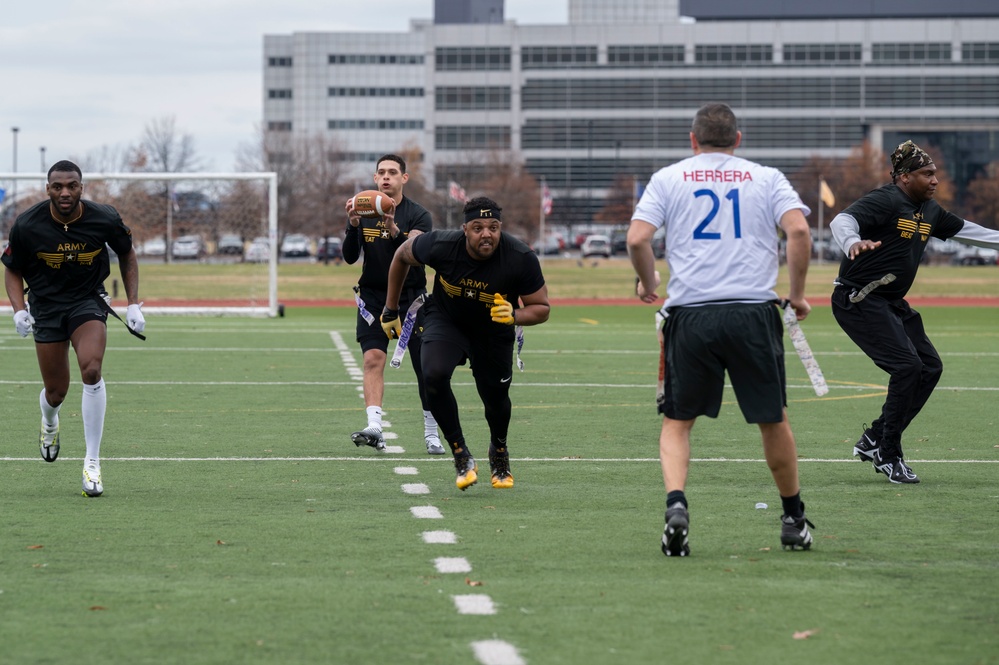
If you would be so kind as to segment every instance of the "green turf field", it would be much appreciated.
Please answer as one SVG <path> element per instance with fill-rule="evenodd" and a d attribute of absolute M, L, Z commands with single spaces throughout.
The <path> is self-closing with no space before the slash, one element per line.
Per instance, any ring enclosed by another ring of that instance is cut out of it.
<path fill-rule="evenodd" d="M 62 454 L 54 465 L 41 461 L 37 449 L 39 379 L 32 344 L 0 325 L 0 397 L 4 422 L 0 598 L 0 663 L 363 663 L 501 664 L 704 663 L 727 664 L 999 664 L 999 311 L 993 308 L 922 308 L 927 327 L 946 364 L 941 385 L 903 439 L 908 461 L 923 481 L 917 486 L 894 485 L 851 457 L 852 444 L 879 410 L 887 378 L 840 332 L 827 308 L 817 308 L 803 326 L 832 390 L 816 399 L 793 350 L 788 354 L 790 416 L 798 440 L 803 490 L 816 540 L 811 552 L 783 552 L 779 543 L 779 499 L 762 457 L 757 429 L 744 424 L 729 391 L 721 418 L 697 423 L 689 487 L 692 557 L 671 561 L 659 551 L 665 497 L 656 453 L 660 420 L 654 409 L 656 350 L 651 307 L 556 307 L 549 323 L 527 331 L 526 372 L 515 374 L 510 445 L 515 488 L 494 491 L 485 478 L 464 493 L 455 489 L 453 465 L 424 453 L 421 414 L 411 367 L 387 371 L 386 416 L 397 454 L 354 448 L 348 433 L 364 425 L 352 308 L 292 308 L 275 320 L 149 317 L 144 343 L 112 321 L 104 373 L 109 395 L 103 454 L 104 497 L 88 500 L 79 494 L 83 450 L 78 369 L 62 413 Z M 467 441 L 486 467 L 487 431 L 467 368 L 455 376 Z M 451 532 L 455 543 L 425 542 L 424 532 Z M 468 598 L 494 614 L 460 614 Z M 437 509 L 440 519 L 417 517 L 413 508 Z"/>

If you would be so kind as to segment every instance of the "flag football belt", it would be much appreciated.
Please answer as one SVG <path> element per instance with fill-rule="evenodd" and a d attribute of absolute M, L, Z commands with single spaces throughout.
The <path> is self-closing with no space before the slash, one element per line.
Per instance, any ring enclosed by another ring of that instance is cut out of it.
<path fill-rule="evenodd" d="M 138 332 L 131 327 L 116 313 L 107 300 L 101 293 L 95 294 L 95 298 L 101 308 L 107 313 L 122 322 L 130 334 L 144 341 L 146 338 L 143 334 Z"/>
<path fill-rule="evenodd" d="M 422 294 L 414 299 L 407 311 L 402 326 L 402 330 L 396 348 L 390 361 L 390 366 L 394 368 L 399 368 L 409 343 L 417 317 L 417 312 L 424 303 L 426 294 Z"/>

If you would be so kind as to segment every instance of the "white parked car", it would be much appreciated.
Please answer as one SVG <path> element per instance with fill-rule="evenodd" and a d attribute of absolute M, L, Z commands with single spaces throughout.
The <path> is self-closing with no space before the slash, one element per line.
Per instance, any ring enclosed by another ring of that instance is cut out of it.
<path fill-rule="evenodd" d="M 161 237 L 154 237 L 145 241 L 137 250 L 137 254 L 144 256 L 164 256 L 166 253 L 166 241 Z"/>
<path fill-rule="evenodd" d="M 181 236 L 174 240 L 171 251 L 172 258 L 177 259 L 199 259 L 204 255 L 205 249 L 203 241 L 199 236 L 193 235 Z"/>
<path fill-rule="evenodd" d="M 959 248 L 952 256 L 951 262 L 956 265 L 996 265 L 999 260 L 999 251 L 989 248 L 985 248 L 969 245 L 959 244 Z"/>
<path fill-rule="evenodd" d="M 256 237 L 250 244 L 245 251 L 244 256 L 244 261 L 249 262 L 268 262 L 270 258 L 270 247 L 268 237 Z"/>
<path fill-rule="evenodd" d="M 311 255 L 309 238 L 302 234 L 289 234 L 284 237 L 280 247 L 282 257 L 307 257 Z"/>
<path fill-rule="evenodd" d="M 583 258 L 587 258 L 591 256 L 601 256 L 608 259 L 612 254 L 611 240 L 609 236 L 594 234 L 585 238 L 580 248 L 580 253 Z"/>

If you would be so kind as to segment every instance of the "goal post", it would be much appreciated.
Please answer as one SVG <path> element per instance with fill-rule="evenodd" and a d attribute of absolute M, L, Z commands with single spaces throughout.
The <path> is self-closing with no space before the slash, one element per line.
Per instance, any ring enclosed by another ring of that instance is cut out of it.
<path fill-rule="evenodd" d="M 140 262 L 140 297 L 146 302 L 142 311 L 152 313 L 221 316 L 278 316 L 278 193 L 276 172 L 167 173 L 163 172 L 109 173 L 83 173 L 84 199 L 114 206 L 132 232 L 133 244 Z M 14 205 L 19 213 L 45 198 L 45 173 L 0 173 L 0 187 L 6 190 L 0 206 L 0 239 L 4 240 L 14 221 Z M 106 286 L 110 294 L 120 278 L 114 257 Z"/>

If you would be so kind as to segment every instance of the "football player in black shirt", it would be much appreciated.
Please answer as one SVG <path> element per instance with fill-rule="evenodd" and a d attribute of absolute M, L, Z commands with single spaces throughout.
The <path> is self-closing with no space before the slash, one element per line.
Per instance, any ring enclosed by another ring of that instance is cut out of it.
<path fill-rule="evenodd" d="M 525 243 L 501 231 L 501 208 L 489 198 L 479 197 L 465 203 L 462 230 L 435 231 L 407 240 L 395 253 L 388 275 L 388 290 L 381 321 L 387 337 L 397 337 L 401 334 L 400 295 L 408 272 L 426 265 L 436 270 L 433 291 L 423 308 L 424 318 L 422 369 L 431 409 L 452 451 L 457 472 L 456 485 L 462 491 L 477 481 L 477 465 L 463 437 L 456 400 L 451 387 L 451 378 L 456 367 L 468 360 L 490 431 L 489 456 L 493 488 L 512 488 L 507 438 L 511 414 L 510 391 L 514 346 L 520 326 L 538 325 L 548 320 L 550 312 L 547 289 L 537 256 Z"/>
<path fill-rule="evenodd" d="M 432 215 L 422 206 L 403 195 L 403 188 L 409 177 L 404 158 L 388 153 L 377 160 L 374 180 L 377 190 L 392 198 L 395 204 L 393 212 L 380 218 L 361 217 L 353 209 L 353 198 L 349 199 L 346 206 L 349 221 L 343 246 L 343 258 L 349 264 L 354 264 L 363 253 L 362 273 L 355 291 L 358 310 L 356 325 L 356 340 L 360 343 L 363 355 L 363 388 L 368 424 L 364 429 L 352 433 L 351 437 L 356 446 L 369 445 L 380 451 L 385 451 L 385 441 L 382 429 L 382 405 L 384 393 L 384 371 L 387 357 L 388 339 L 376 320 L 385 303 L 389 266 L 395 251 L 405 240 L 430 231 L 432 227 Z M 409 341 L 408 350 L 417 379 L 424 417 L 424 437 L 428 454 L 436 455 L 445 453 L 437 431 L 437 423 L 429 408 L 420 367 L 420 339 L 418 333 Z M 408 274 L 402 293 L 401 306 L 407 309 L 418 298 L 426 293 L 426 276 L 422 267 Z M 417 327 L 423 315 L 418 313 Z"/>
<path fill-rule="evenodd" d="M 76 354 L 83 386 L 81 411 L 86 449 L 82 479 L 83 495 L 94 497 L 103 494 L 100 461 L 100 451 L 106 408 L 106 393 L 101 371 L 107 340 L 106 317 L 111 310 L 103 282 L 110 274 L 109 247 L 116 253 L 127 300 L 126 324 L 136 333 L 142 333 L 145 323 L 138 297 L 138 265 L 129 230 L 113 207 L 82 199 L 83 181 L 81 170 L 73 162 L 59 161 L 49 169 L 46 189 L 49 199 L 33 206 L 19 216 L 10 231 L 9 244 L 0 259 L 5 267 L 5 288 L 14 312 L 15 329 L 23 338 L 32 333 L 44 386 L 39 397 L 41 411 L 40 452 L 44 460 L 54 463 L 60 450 L 59 410 L 67 394 L 70 381 L 69 348 L 71 344 Z M 28 287 L 26 308 L 24 284 Z"/>
<path fill-rule="evenodd" d="M 999 231 L 987 229 L 944 210 L 933 198 L 938 183 L 935 165 L 929 155 L 910 140 L 899 145 L 891 156 L 892 182 L 866 194 L 835 217 L 830 225 L 835 240 L 844 253 L 832 298 L 832 313 L 844 331 L 890 377 L 887 396 L 880 414 L 864 432 L 854 447 L 854 455 L 872 462 L 877 471 L 885 474 L 892 483 L 919 483 L 919 479 L 904 460 L 901 434 L 924 406 L 942 374 L 942 361 L 926 334 L 921 317 L 904 299 L 914 280 L 929 238 L 952 239 L 968 244 L 999 249 Z"/>

